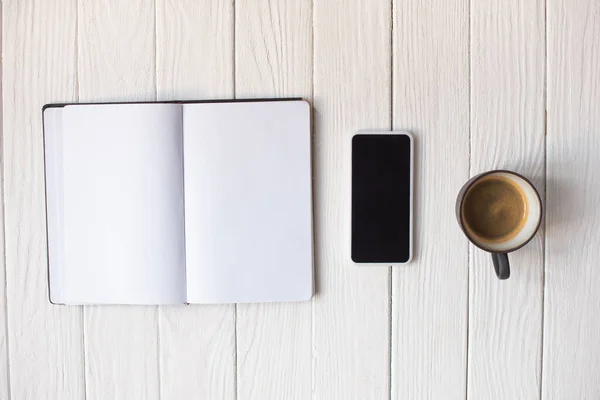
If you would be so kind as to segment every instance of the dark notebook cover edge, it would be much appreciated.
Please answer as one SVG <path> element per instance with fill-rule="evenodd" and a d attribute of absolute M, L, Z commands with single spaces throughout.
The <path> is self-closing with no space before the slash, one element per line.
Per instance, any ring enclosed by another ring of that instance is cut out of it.
<path fill-rule="evenodd" d="M 42 112 L 48 108 L 53 108 L 64 107 L 68 105 L 99 105 L 122 104 L 191 104 L 214 103 L 228 103 L 261 102 L 293 101 L 299 101 L 303 100 L 309 102 L 305 99 L 300 97 L 295 97 L 293 98 L 259 98 L 237 99 L 221 99 L 199 100 L 179 100 L 157 101 L 131 101 L 99 102 L 80 102 L 58 103 L 51 103 L 45 104 L 42 108 Z"/>

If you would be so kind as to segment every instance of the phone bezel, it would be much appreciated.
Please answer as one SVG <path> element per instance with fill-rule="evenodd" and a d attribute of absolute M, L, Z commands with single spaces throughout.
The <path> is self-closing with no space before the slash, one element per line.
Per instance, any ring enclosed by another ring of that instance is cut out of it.
<path fill-rule="evenodd" d="M 350 203 L 349 218 L 350 222 L 349 231 L 349 252 L 348 257 L 351 263 L 358 266 L 372 266 L 381 267 L 400 266 L 408 264 L 412 262 L 414 254 L 413 245 L 414 241 L 414 168 L 415 164 L 414 159 L 414 139 L 412 134 L 407 131 L 388 131 L 366 130 L 361 130 L 354 133 L 350 140 L 350 176 L 349 181 Z M 407 261 L 403 262 L 355 262 L 352 258 L 351 250 L 352 242 L 352 209 L 353 205 L 352 192 L 352 154 L 353 150 L 352 139 L 358 135 L 404 135 L 409 138 L 410 146 L 410 181 L 409 212 L 410 216 L 409 221 L 409 256 Z"/>

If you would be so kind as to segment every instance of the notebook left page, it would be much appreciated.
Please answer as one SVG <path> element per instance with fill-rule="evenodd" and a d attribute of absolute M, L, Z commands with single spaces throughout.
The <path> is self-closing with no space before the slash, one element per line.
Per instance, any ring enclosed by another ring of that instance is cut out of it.
<path fill-rule="evenodd" d="M 68 105 L 63 108 L 61 144 L 53 147 L 62 154 L 60 186 L 62 201 L 61 213 L 62 249 L 64 304 L 180 304 L 186 302 L 183 178 L 182 112 L 179 104 L 111 104 L 107 105 Z"/>

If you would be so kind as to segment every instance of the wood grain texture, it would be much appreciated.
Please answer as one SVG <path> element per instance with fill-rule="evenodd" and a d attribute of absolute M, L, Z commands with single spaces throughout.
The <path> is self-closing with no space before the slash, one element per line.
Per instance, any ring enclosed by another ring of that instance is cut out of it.
<path fill-rule="evenodd" d="M 236 98 L 287 97 L 302 97 L 310 100 L 312 92 L 312 5 L 310 0 L 269 0 L 249 1 L 236 1 Z M 311 397 L 311 363 L 312 357 L 311 334 L 311 301 L 298 303 L 238 304 L 237 309 L 237 399 L 307 399 Z"/>
<path fill-rule="evenodd" d="M 8 353 L 8 345 L 7 341 L 8 333 L 7 317 L 6 294 L 6 275 L 5 271 L 4 242 L 4 233 L 2 232 L 0 245 L 0 249 L 2 256 L 0 263 L 0 323 L 0 398 L 7 399 L 9 398 L 9 381 L 10 377 Z M 3 218 L 4 214 L 2 209 L 0 212 L 0 220 L 3 224 Z M 0 190 L 0 200 L 2 200 L 2 190 Z"/>
<path fill-rule="evenodd" d="M 393 269 L 392 294 L 392 357 L 391 386 L 392 398 L 444 398 L 453 399 L 465 397 L 465 385 L 467 322 L 467 243 L 456 223 L 453 210 L 455 198 L 461 186 L 468 178 L 469 156 L 469 141 L 468 2 L 464 0 L 438 1 L 413 0 L 394 3 L 393 22 L 393 128 L 411 131 L 415 138 L 414 233 L 415 237 L 414 262 L 407 266 Z"/>
<path fill-rule="evenodd" d="M 81 327 L 81 308 L 52 306 L 49 302 L 47 284 L 47 250 L 46 246 L 43 147 L 41 108 L 45 103 L 76 100 L 76 7 L 75 2 L 2 1 L 2 47 L 3 55 L 2 76 L 4 199 L 6 271 L 8 314 L 8 337 L 10 368 L 10 388 L 13 399 L 78 399 L 84 396 L 83 357 Z"/>
<path fill-rule="evenodd" d="M 232 0 L 182 0 L 157 0 L 156 9 L 156 41 L 157 95 L 159 100 L 193 99 L 231 99 L 234 94 L 234 53 L 233 49 L 234 37 L 234 9 Z"/>
<path fill-rule="evenodd" d="M 600 149 L 600 8 L 597 0 L 445 0 L 311 0 L 136 0 L 130 1 L 2 0 L 2 127 L 0 213 L 5 235 L 0 240 L 0 399 L 283 399 L 481 398 L 542 399 L 599 399 L 600 361 L 599 274 L 595 244 L 599 239 L 600 178 L 596 170 Z M 51 102 L 291 96 L 311 97 L 314 82 L 314 124 L 316 296 L 311 303 L 244 305 L 238 307 L 236 355 L 236 316 L 233 305 L 170 307 L 91 307 L 53 306 L 48 302 L 41 106 Z M 415 262 L 404 268 L 359 268 L 349 263 L 349 186 L 350 136 L 358 129 L 387 129 L 391 126 L 415 134 Z M 546 199 L 545 241 L 543 231 L 528 246 L 511 255 L 512 277 L 503 283 L 496 279 L 488 255 L 469 246 L 455 223 L 452 209 L 457 192 L 469 175 L 497 167 L 513 169 L 531 178 Z M 544 133 L 544 88 L 546 92 L 547 137 Z"/>
<path fill-rule="evenodd" d="M 6 293 L 6 268 L 4 228 L 4 170 L 3 155 L 0 158 L 0 248 L 0 398 L 9 398 L 9 380 L 10 374 L 9 370 L 8 349 L 7 339 L 8 335 Z M 2 11 L 0 5 L 0 36 L 2 31 Z M 0 107 L 0 128 L 2 125 L 2 110 Z M 1 77 L 0 79 L 0 93 L 2 92 Z M 1 39 L 0 41 L 0 54 L 2 48 Z M 0 145 L 0 154 L 4 153 Z M 0 138 L 0 143 L 4 142 Z M 4 103 L 1 99 L 0 103 Z"/>
<path fill-rule="evenodd" d="M 349 2 L 322 0 L 314 0 L 314 129 L 315 207 L 316 295 L 313 299 L 313 399 L 380 399 L 389 397 L 390 339 L 389 308 L 390 268 L 362 268 L 350 263 L 350 145 L 352 136 L 358 129 L 390 129 L 390 59 L 390 2 L 381 0 L 360 0 Z"/>
<path fill-rule="evenodd" d="M 8 345 L 7 340 L 8 334 L 6 296 L 6 281 L 5 260 L 4 231 L 3 227 L 0 236 L 0 254 L 2 254 L 0 261 L 0 398 L 7 399 L 9 398 L 9 377 L 10 379 L 8 352 Z M 3 207 L 0 210 L 0 223 L 4 224 L 4 212 Z M 0 187 L 0 201 L 3 201 L 3 191 Z"/>
<path fill-rule="evenodd" d="M 545 302 L 543 363 L 543 399 L 600 399 L 600 348 L 597 341 L 600 336 L 600 296 L 598 290 L 600 286 L 600 270 L 598 266 L 598 251 L 600 216 L 597 211 L 600 204 L 600 176 L 597 169 L 600 149 L 600 2 L 593 0 L 574 2 L 559 0 L 547 0 L 548 75 L 547 92 L 547 214 Z"/>
<path fill-rule="evenodd" d="M 79 98 L 81 102 L 155 100 L 155 61 L 154 2 L 150 0 L 123 1 L 113 0 L 103 0 L 94 2 L 82 1 L 78 2 L 78 52 Z M 159 374 L 157 330 L 157 307 L 145 306 L 85 306 L 84 311 L 84 327 L 86 386 L 87 399 L 159 399 Z"/>
<path fill-rule="evenodd" d="M 233 98 L 233 3 L 228 0 L 215 1 L 211 0 L 158 0 L 156 13 L 157 89 L 158 100 Z M 191 305 L 187 306 L 159 307 L 161 399 L 235 399 L 235 317 L 233 305 Z"/>
<path fill-rule="evenodd" d="M 544 86 L 545 73 L 544 0 L 484 0 L 471 3 L 471 176 L 492 169 L 507 169 L 529 177 L 543 196 L 545 179 Z M 497 280 L 489 254 L 471 246 L 470 273 L 468 396 L 474 399 L 486 398 L 503 399 L 539 399 L 541 364 L 543 265 L 543 229 L 530 244 L 509 256 L 511 264 L 511 277 L 505 281 Z"/>

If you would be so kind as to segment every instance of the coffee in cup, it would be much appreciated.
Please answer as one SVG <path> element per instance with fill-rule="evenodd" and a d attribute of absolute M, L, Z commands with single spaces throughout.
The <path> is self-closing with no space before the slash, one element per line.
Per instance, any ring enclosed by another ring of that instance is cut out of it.
<path fill-rule="evenodd" d="M 510 171 L 496 170 L 477 175 L 466 183 L 459 193 L 456 204 L 456 215 L 460 226 L 470 241 L 482 249 L 492 253 L 492 259 L 499 279 L 507 279 L 510 275 L 510 268 L 507 254 L 525 245 L 536 233 L 541 222 L 542 209 L 540 196 L 533 185 L 525 177 Z"/>

